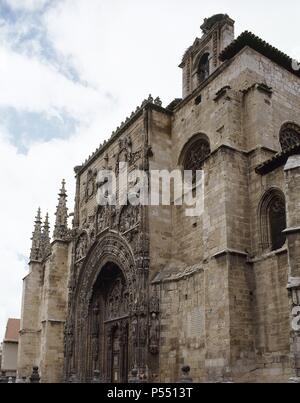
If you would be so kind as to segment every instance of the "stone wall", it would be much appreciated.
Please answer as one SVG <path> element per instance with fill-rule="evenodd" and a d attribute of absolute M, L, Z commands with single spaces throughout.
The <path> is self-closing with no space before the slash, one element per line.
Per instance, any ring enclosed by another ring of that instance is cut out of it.
<path fill-rule="evenodd" d="M 148 210 L 150 249 L 150 277 L 153 278 L 157 272 L 163 271 L 170 261 L 172 256 L 172 209 L 168 206 L 150 206 L 146 209 Z M 171 147 L 172 143 L 171 136 L 171 121 L 170 116 L 154 111 L 150 112 L 149 143 L 152 151 L 152 155 L 149 159 L 149 170 L 166 170 L 170 172 L 172 169 L 172 160 Z"/>
<path fill-rule="evenodd" d="M 40 364 L 39 349 L 40 351 L 40 319 L 41 297 L 41 292 L 43 280 L 43 266 L 39 263 L 32 263 L 30 266 L 30 272 L 25 278 L 23 284 L 23 294 L 22 307 L 21 322 L 19 343 L 18 356 L 18 376 L 21 377 L 25 376 L 28 377 L 32 374 L 32 367 Z"/>
<path fill-rule="evenodd" d="M 55 242 L 52 246 L 52 254 L 45 266 L 45 276 L 43 288 L 43 302 L 41 316 L 41 339 L 40 362 L 40 373 L 42 382 L 54 383 L 63 381 L 64 355 L 64 327 L 67 315 L 67 305 L 69 269 L 70 262 L 68 254 L 69 252 L 69 247 L 68 243 L 60 242 Z"/>
<path fill-rule="evenodd" d="M 193 375 L 195 379 L 200 379 L 204 377 L 205 347 L 205 333 L 204 274 L 203 269 L 197 269 L 198 272 L 191 276 L 174 281 L 168 281 L 160 285 L 161 313 L 161 335 L 160 358 L 160 382 L 176 382 L 180 375 L 182 365 L 187 364 L 191 366 Z"/>
<path fill-rule="evenodd" d="M 254 313 L 256 334 L 255 339 L 255 344 L 258 368 L 265 369 L 266 375 L 291 375 L 289 338 L 290 332 L 289 309 L 289 303 L 287 290 L 288 276 L 288 264 L 286 250 L 281 253 L 274 253 L 267 257 L 253 264 L 253 268 L 255 281 L 254 298 Z"/>
<path fill-rule="evenodd" d="M 2 360 L 0 364 L 1 371 L 5 372 L 10 371 L 11 371 L 15 372 L 17 367 L 18 344 L 17 342 L 11 342 L 5 341 L 2 346 Z"/>
<path fill-rule="evenodd" d="M 300 254 L 299 250 L 300 242 L 300 229 L 299 225 L 300 221 L 299 217 L 300 209 L 299 200 L 300 178 L 300 158 L 299 154 L 294 156 L 290 157 L 285 167 L 285 184 L 287 203 L 287 228 L 286 233 L 288 242 L 289 274 L 289 280 L 288 284 L 290 301 L 290 319 L 292 326 L 290 341 L 292 360 L 293 375 L 300 379 L 300 339 L 299 322 L 300 300 Z M 296 326 L 298 326 L 298 331 Z"/>
<path fill-rule="evenodd" d="M 236 381 L 287 381 L 292 374 L 290 347 L 290 306 L 287 289 L 288 277 L 288 262 L 286 248 L 271 254 L 261 246 L 260 203 L 266 192 L 273 188 L 285 191 L 283 167 L 263 177 L 254 172 L 258 165 L 280 151 L 279 134 L 281 126 L 287 121 L 299 122 L 299 79 L 247 47 L 238 54 L 225 69 L 203 88 L 183 102 L 175 113 L 172 126 L 172 168 L 178 167 L 182 151 L 190 139 L 197 133 L 204 133 L 210 138 L 212 154 L 203 167 L 206 176 L 205 209 L 203 217 L 191 220 L 185 217 L 184 208 L 172 207 L 172 258 L 161 275 L 162 343 L 160 360 L 162 381 L 174 381 L 178 377 L 180 366 L 187 363 L 191 367 L 195 381 L 232 379 Z M 200 332 L 194 340 L 190 340 L 187 333 L 188 326 L 185 322 L 193 310 L 206 311 L 205 320 L 201 322 L 205 335 Z M 181 279 L 181 274 L 193 267 L 198 267 L 204 270 L 187 278 Z M 202 100 L 199 104 L 194 103 L 200 92 Z M 219 94 L 219 90 L 226 86 L 231 86 Z M 181 304 L 181 295 L 185 295 L 185 303 Z M 298 199 L 290 197 L 291 203 Z M 188 293 L 184 294 L 188 283 Z"/>
<path fill-rule="evenodd" d="M 23 295 L 21 328 L 18 355 L 18 377 L 26 376 L 27 378 L 31 375 L 33 366 L 38 366 L 42 382 L 47 383 L 63 382 L 64 350 L 64 326 L 67 314 L 68 281 L 70 262 L 70 252 L 68 243 L 61 242 L 57 242 L 52 245 L 52 254 L 44 263 L 30 263 L 30 274 L 24 279 L 24 288 Z"/>

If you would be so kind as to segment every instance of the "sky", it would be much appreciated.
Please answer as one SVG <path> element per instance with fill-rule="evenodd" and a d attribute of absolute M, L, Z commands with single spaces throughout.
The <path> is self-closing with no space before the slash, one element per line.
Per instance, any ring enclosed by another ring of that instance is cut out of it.
<path fill-rule="evenodd" d="M 274 0 L 243 2 L 239 0 L 150 0 L 35 0 L 0 0 L 0 223 L 0 341 L 3 337 L 8 317 L 20 317 L 21 306 L 22 280 L 28 272 L 28 263 L 34 219 L 37 209 L 41 207 L 43 215 L 49 211 L 53 231 L 54 215 L 61 179 L 66 178 L 69 197 L 69 211 L 73 211 L 74 191 L 75 185 L 73 168 L 83 162 L 150 93 L 155 97 L 160 96 L 164 105 L 168 105 L 173 99 L 181 96 L 181 72 L 178 67 L 185 50 L 201 35 L 200 28 L 204 18 L 217 13 L 228 13 L 236 22 L 236 35 L 247 29 L 296 59 L 300 60 L 299 26 L 300 0 Z"/>

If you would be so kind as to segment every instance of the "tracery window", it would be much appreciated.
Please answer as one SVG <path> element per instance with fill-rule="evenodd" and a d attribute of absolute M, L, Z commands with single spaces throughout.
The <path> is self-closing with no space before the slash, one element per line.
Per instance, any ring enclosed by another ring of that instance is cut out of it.
<path fill-rule="evenodd" d="M 197 182 L 196 181 L 196 171 L 202 170 L 204 162 L 210 154 L 211 152 L 209 141 L 205 138 L 196 136 L 196 138 L 189 143 L 184 151 L 183 167 L 185 171 L 193 171 L 193 183 Z"/>
<path fill-rule="evenodd" d="M 286 241 L 286 236 L 284 232 L 287 226 L 285 198 L 283 194 L 280 190 L 276 189 L 270 189 L 264 197 L 262 201 L 260 209 L 261 231 L 261 245 L 263 251 L 274 251 L 279 249 L 283 247 Z"/>
<path fill-rule="evenodd" d="M 293 123 L 287 123 L 282 126 L 280 133 L 280 142 L 282 150 L 283 151 L 288 150 L 288 149 L 297 145 L 300 145 L 300 127 L 297 125 Z"/>

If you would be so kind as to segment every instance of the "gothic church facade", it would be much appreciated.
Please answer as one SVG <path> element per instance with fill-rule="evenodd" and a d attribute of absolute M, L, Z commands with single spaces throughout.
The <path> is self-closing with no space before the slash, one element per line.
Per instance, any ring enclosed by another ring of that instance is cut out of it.
<path fill-rule="evenodd" d="M 300 376 L 300 332 L 293 327 L 295 310 L 300 304 L 300 74 L 290 58 L 249 32 L 234 38 L 234 21 L 226 15 L 216 15 L 204 21 L 201 35 L 185 53 L 180 66 L 183 73 L 183 96 L 164 108 L 159 98 L 149 97 L 83 165 L 76 167 L 76 196 L 72 228 L 68 228 L 67 196 L 64 182 L 60 191 L 53 237 L 51 242 L 48 216 L 43 224 L 39 212 L 36 219 L 30 259 L 30 272 L 24 280 L 22 315 L 18 363 L 18 376 L 30 376 L 33 366 L 38 366 L 42 382 L 91 382 L 96 372 L 104 382 L 128 382 L 135 368 L 140 379 L 147 382 L 177 382 L 183 365 L 189 365 L 194 382 L 284 382 Z M 184 169 L 205 171 L 204 213 L 199 217 L 187 217 L 184 208 L 179 206 L 148 206 L 100 207 L 96 203 L 97 173 L 102 169 L 112 169 L 118 176 L 119 162 L 127 162 L 131 170 L 138 168 L 146 171 Z"/>

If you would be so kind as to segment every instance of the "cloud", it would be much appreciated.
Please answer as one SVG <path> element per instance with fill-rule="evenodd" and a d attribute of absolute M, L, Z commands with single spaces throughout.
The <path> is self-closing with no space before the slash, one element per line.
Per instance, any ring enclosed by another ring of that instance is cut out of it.
<path fill-rule="evenodd" d="M 4 126 L 8 129 L 9 133 L 8 137 L 11 143 L 16 146 L 19 152 L 26 153 L 34 142 L 46 142 L 54 138 L 65 138 L 65 139 L 74 134 L 79 123 L 77 120 L 64 113 L 63 116 L 50 116 L 45 113 L 36 113 L 26 112 L 11 108 L 0 108 L 0 120 Z"/>
<path fill-rule="evenodd" d="M 50 1 L 48 0 L 5 0 L 5 1 L 9 7 L 14 10 L 26 10 L 31 12 L 39 10 L 44 8 L 44 6 Z"/>
<path fill-rule="evenodd" d="M 69 63 L 74 67 L 82 79 L 94 87 L 113 94 L 119 99 L 122 112 L 126 103 L 127 108 L 132 108 L 136 105 L 151 92 L 155 95 L 159 95 L 167 102 L 180 94 L 181 88 L 180 71 L 177 67 L 185 47 L 185 36 L 178 38 L 176 44 L 173 39 L 176 35 L 180 21 L 178 12 L 173 14 L 174 24 L 165 24 L 163 38 L 161 30 L 156 30 L 153 21 L 157 24 L 164 22 L 167 9 L 171 13 L 178 10 L 178 4 L 162 1 L 160 5 L 160 14 L 152 3 L 127 0 L 126 2 L 117 0 L 111 2 L 107 1 L 91 0 L 87 2 L 80 0 L 65 0 L 49 10 L 43 17 L 44 25 L 49 43 L 62 58 L 68 59 Z M 162 46 L 156 46 L 158 42 L 162 42 Z"/>
<path fill-rule="evenodd" d="M 46 112 L 51 115 L 56 115 L 65 113 L 79 120 L 89 121 L 92 115 L 103 108 L 107 101 L 104 95 L 90 87 L 72 81 L 68 79 L 57 70 L 56 67 L 43 62 L 34 57 L 29 57 L 25 55 L 19 54 L 4 46 L 0 46 L 0 107 L 10 107 L 30 112 Z"/>

